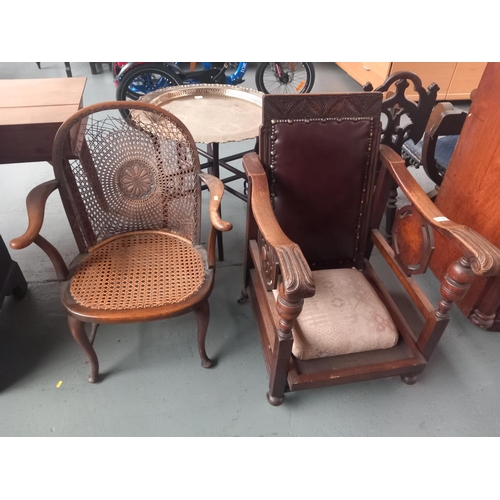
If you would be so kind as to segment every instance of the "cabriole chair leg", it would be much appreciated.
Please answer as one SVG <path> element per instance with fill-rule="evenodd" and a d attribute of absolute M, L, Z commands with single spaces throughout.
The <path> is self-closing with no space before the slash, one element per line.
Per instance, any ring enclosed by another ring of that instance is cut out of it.
<path fill-rule="evenodd" d="M 201 365 L 205 368 L 210 368 L 214 362 L 206 355 L 205 344 L 206 335 L 208 328 L 208 326 L 210 315 L 208 300 L 204 300 L 206 301 L 201 302 L 198 307 L 194 311 L 196 316 L 198 327 L 198 347 L 199 353 L 201 360 Z"/>
<path fill-rule="evenodd" d="M 91 364 L 91 373 L 88 378 L 88 382 L 92 383 L 96 382 L 98 377 L 99 367 L 97 356 L 85 331 L 84 324 L 68 314 L 68 322 L 71 333 L 74 339 L 85 352 L 87 355 Z"/>

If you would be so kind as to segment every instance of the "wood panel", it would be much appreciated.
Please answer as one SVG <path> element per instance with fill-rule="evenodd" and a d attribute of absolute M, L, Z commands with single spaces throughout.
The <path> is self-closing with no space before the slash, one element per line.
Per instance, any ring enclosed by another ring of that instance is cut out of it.
<path fill-rule="evenodd" d="M 488 63 L 478 87 L 475 98 L 472 103 L 453 156 L 436 199 L 436 206 L 448 217 L 455 222 L 469 226 L 498 247 L 500 247 L 500 199 L 498 195 L 498 187 L 500 183 L 500 104 L 500 63 Z M 449 264 L 459 257 L 460 252 L 439 234 L 435 234 L 435 251 L 430 264 L 431 269 L 439 279 L 443 277 Z M 457 304 L 467 317 L 483 294 L 486 281 L 476 277 L 466 297 Z"/>
<path fill-rule="evenodd" d="M 54 78 L 32 79 L 0 80 L 0 108 L 40 106 L 69 105 L 75 104 L 79 106 L 87 78 L 81 78 Z"/>
<path fill-rule="evenodd" d="M 422 81 L 422 85 L 426 88 L 432 83 L 436 83 L 440 88 L 437 97 L 440 100 L 446 99 L 448 89 L 456 67 L 457 62 L 439 62 L 435 63 L 421 62 L 394 62 L 392 64 L 390 74 L 394 73 L 398 71 L 410 71 L 418 75 Z M 418 94 L 407 93 L 409 98 L 418 98 Z"/>
<path fill-rule="evenodd" d="M 372 83 L 373 87 L 377 87 L 383 83 L 388 75 L 391 63 L 374 63 L 352 62 L 345 63 L 335 63 L 362 86 L 368 82 Z M 383 75 L 382 66 L 387 65 L 387 72 Z M 370 65 L 375 69 L 373 71 Z"/>
<path fill-rule="evenodd" d="M 457 100 L 458 99 L 462 99 L 469 100 L 471 91 L 478 87 L 480 81 L 486 67 L 486 63 L 476 63 L 458 62 L 447 93 L 447 99 Z"/>
<path fill-rule="evenodd" d="M 51 106 L 29 107 L 11 107 L 1 109 L 0 116 L 0 126 L 9 125 L 24 125 L 50 123 L 61 123 L 73 114 L 77 112 L 80 108 L 78 104 L 71 105 Z"/>
<path fill-rule="evenodd" d="M 454 62 L 340 62 L 335 63 L 360 84 L 364 86 L 369 80 L 375 87 L 383 83 L 389 74 L 399 71 L 411 71 L 417 74 L 422 80 L 423 87 L 427 87 L 434 82 L 441 88 L 438 94 L 438 100 L 469 100 L 471 91 L 477 87 L 485 67 L 486 63 L 474 62 L 469 63 L 463 62 L 458 63 Z M 409 98 L 418 98 L 417 94 L 408 93 Z"/>

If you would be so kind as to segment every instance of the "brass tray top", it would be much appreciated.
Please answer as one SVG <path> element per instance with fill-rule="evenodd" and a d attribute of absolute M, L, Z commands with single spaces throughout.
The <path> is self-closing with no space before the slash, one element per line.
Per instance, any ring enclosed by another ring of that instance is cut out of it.
<path fill-rule="evenodd" d="M 257 137 L 262 120 L 262 98 L 264 94 L 255 90 L 237 86 L 212 84 L 200 84 L 196 85 L 182 85 L 158 90 L 142 96 L 140 100 L 162 107 L 176 116 L 186 125 L 197 143 L 220 143 L 241 141 Z"/>

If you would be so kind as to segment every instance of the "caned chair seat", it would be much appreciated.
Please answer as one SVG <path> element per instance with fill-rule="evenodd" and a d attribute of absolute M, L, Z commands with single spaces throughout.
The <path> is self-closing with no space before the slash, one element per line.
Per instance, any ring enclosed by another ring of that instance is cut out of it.
<path fill-rule="evenodd" d="M 231 223 L 221 220 L 218 209 L 224 193 L 222 180 L 201 172 L 198 152 L 191 133 L 179 119 L 164 109 L 147 103 L 131 101 L 110 101 L 83 108 L 65 121 L 54 138 L 52 163 L 56 179 L 38 185 L 29 193 L 27 200 L 29 226 L 25 234 L 11 241 L 12 248 L 22 249 L 35 242 L 52 260 L 60 286 L 60 298 L 68 314 L 68 325 L 74 339 L 86 354 L 91 366 L 89 382 L 98 381 L 99 363 L 93 344 L 99 325 L 107 323 L 131 323 L 165 319 L 193 312 L 197 320 L 198 348 L 202 367 L 212 367 L 212 360 L 206 355 L 205 342 L 210 316 L 208 299 L 213 288 L 215 269 L 215 244 L 218 231 L 230 231 Z M 56 248 L 39 234 L 48 197 L 56 189 L 60 192 L 61 200 L 79 251 L 69 268 Z M 201 211 L 201 181 L 206 184 L 210 192 L 210 231 L 206 250 L 200 247 Z"/>
<path fill-rule="evenodd" d="M 398 340 L 398 333 L 387 309 L 362 273 L 354 269 L 328 269 L 330 270 L 312 271 L 317 293 L 311 298 L 305 299 L 301 315 L 296 319 L 293 331 L 294 342 L 292 352 L 297 359 L 306 360 L 394 347 Z"/>
<path fill-rule="evenodd" d="M 85 308 L 97 310 L 115 311 L 136 310 L 154 308 L 182 303 L 199 291 L 204 284 L 207 276 L 208 267 L 204 250 L 196 248 L 191 242 L 177 235 L 158 231 L 125 234 L 110 238 L 94 247 L 77 265 L 69 286 L 69 292 L 74 302 Z"/>

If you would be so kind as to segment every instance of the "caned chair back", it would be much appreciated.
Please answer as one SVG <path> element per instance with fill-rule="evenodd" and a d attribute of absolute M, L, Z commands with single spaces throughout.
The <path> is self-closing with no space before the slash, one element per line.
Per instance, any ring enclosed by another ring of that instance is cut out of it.
<path fill-rule="evenodd" d="M 80 251 L 84 251 L 101 241 L 114 235 L 131 232 L 153 230 L 166 230 L 183 236 L 194 244 L 199 243 L 200 223 L 200 201 L 201 191 L 199 175 L 200 167 L 196 146 L 190 133 L 181 121 L 161 108 L 145 103 L 127 101 L 102 103 L 84 108 L 67 120 L 60 128 L 54 141 L 53 154 L 53 165 L 56 177 L 60 182 L 60 190 L 63 203 Z"/>

